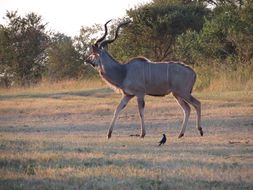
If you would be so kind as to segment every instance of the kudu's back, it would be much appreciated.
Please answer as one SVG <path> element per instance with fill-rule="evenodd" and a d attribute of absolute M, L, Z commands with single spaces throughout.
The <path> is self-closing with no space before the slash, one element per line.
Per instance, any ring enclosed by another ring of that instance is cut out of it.
<path fill-rule="evenodd" d="M 156 62 L 150 62 L 149 60 L 142 58 L 137 58 L 130 61 L 126 66 L 126 71 L 127 71 L 125 79 L 123 85 L 130 93 L 129 94 L 143 93 L 148 95 L 157 96 L 163 96 L 168 94 L 172 92 L 180 94 L 191 94 L 192 89 L 196 79 L 196 73 L 189 67 L 181 63 L 173 62 L 166 62 L 162 63 Z"/>

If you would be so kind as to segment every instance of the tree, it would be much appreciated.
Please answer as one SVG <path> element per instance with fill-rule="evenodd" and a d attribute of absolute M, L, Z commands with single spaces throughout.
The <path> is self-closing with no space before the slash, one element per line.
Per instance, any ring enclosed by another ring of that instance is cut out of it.
<path fill-rule="evenodd" d="M 230 5 L 238 7 L 238 6 L 240 7 L 244 4 L 245 0 L 199 0 L 203 2 L 204 2 L 213 6 L 219 6 Z"/>
<path fill-rule="evenodd" d="M 200 31 L 204 23 L 204 17 L 208 15 L 209 11 L 203 4 L 194 1 L 188 2 L 177 0 L 156 0 L 151 3 L 147 4 L 141 6 L 127 11 L 128 16 L 133 20 L 133 24 L 129 27 L 125 29 L 124 34 L 118 42 L 112 45 L 112 49 L 117 57 L 123 57 L 122 53 L 127 51 L 129 55 L 136 56 L 141 55 L 146 56 L 151 59 L 158 61 L 167 60 L 174 58 L 174 48 L 177 37 L 185 32 L 190 29 L 194 31 Z M 121 46 L 124 50 L 119 50 Z"/>
<path fill-rule="evenodd" d="M 206 20 L 202 30 L 198 33 L 190 31 L 178 37 L 176 50 L 178 56 L 184 60 L 190 60 L 191 62 L 195 62 L 199 59 L 203 59 L 222 60 L 231 59 L 241 63 L 249 62 L 253 57 L 253 23 L 252 25 L 253 14 L 252 3 L 250 4 L 246 4 L 242 7 L 234 8 L 234 5 L 220 5 L 213 9 L 213 16 L 210 20 Z"/>
<path fill-rule="evenodd" d="M 12 81 L 19 85 L 25 86 L 26 85 L 30 85 L 31 83 L 35 83 L 41 80 L 43 72 L 45 68 L 45 59 L 46 57 L 44 52 L 48 45 L 48 36 L 45 30 L 46 24 L 42 24 L 42 18 L 34 13 L 29 13 L 24 17 L 18 16 L 17 11 L 15 12 L 7 12 L 6 16 L 7 22 L 7 26 L 1 26 L 1 36 L 0 34 L 1 41 L 0 48 L 1 68 L 1 73 L 6 76 L 11 76 L 13 77 Z"/>
<path fill-rule="evenodd" d="M 74 38 L 74 42 L 73 43 L 76 50 L 79 54 L 80 55 L 80 59 L 84 64 L 86 59 L 89 54 L 90 49 L 91 45 L 95 42 L 96 39 L 100 37 L 104 31 L 102 30 L 104 29 L 101 25 L 95 24 L 95 25 L 83 27 L 80 30 L 80 34 Z M 88 65 L 83 65 L 82 72 L 83 70 L 83 77 L 86 78 L 90 78 L 96 76 L 98 76 L 96 71 Z"/>
<path fill-rule="evenodd" d="M 15 61 L 15 53 L 13 49 L 11 47 L 9 42 L 8 33 L 7 29 L 2 25 L 0 25 L 0 86 L 9 87 L 11 84 L 13 80 L 13 76 L 14 74 L 11 66 L 13 61 L 14 59 Z"/>
<path fill-rule="evenodd" d="M 78 53 L 73 45 L 73 40 L 69 37 L 63 34 L 59 33 L 57 33 L 51 38 L 51 42 L 50 46 L 47 51 L 48 53 L 48 66 L 47 64 L 48 70 L 48 77 L 52 80 L 56 80 L 56 81 L 64 79 L 77 79 L 81 77 L 83 68 L 82 69 L 83 62 L 81 61 L 79 53 Z"/>

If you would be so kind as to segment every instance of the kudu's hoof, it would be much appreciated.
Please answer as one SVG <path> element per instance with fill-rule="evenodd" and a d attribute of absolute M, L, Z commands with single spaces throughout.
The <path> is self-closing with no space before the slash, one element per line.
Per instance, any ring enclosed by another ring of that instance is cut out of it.
<path fill-rule="evenodd" d="M 200 135 L 203 136 L 203 132 L 202 128 L 199 128 Z"/>
<path fill-rule="evenodd" d="M 108 132 L 107 138 L 110 139 L 111 137 L 111 132 Z"/>
<path fill-rule="evenodd" d="M 177 137 L 180 138 L 184 136 L 184 134 L 181 134 Z"/>

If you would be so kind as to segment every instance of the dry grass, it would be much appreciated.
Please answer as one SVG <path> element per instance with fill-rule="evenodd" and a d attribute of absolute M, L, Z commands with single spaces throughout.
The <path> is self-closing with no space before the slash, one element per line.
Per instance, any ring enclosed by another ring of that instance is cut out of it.
<path fill-rule="evenodd" d="M 5 88 L 0 88 L 0 95 L 6 95 L 10 96 L 10 95 L 14 96 L 21 95 L 35 95 L 37 96 L 42 95 L 46 95 L 55 93 L 74 92 L 82 91 L 84 89 L 93 89 L 94 87 L 98 88 L 105 87 L 105 85 L 101 80 L 97 79 L 93 78 L 95 79 L 85 80 L 67 80 L 63 81 L 55 82 L 48 81 L 46 80 L 36 85 L 29 87 L 26 88 L 22 87 L 16 87 L 7 89 Z"/>
<path fill-rule="evenodd" d="M 1 90 L 0 105 L 0 189 L 117 189 L 253 189 L 253 91 L 244 92 L 200 93 L 195 95 L 201 99 L 203 108 L 203 121 L 204 137 L 200 137 L 195 127 L 195 114 L 193 110 L 185 136 L 181 139 L 177 139 L 180 129 L 180 123 L 182 119 L 182 112 L 172 97 L 157 98 L 147 97 L 145 117 L 147 127 L 147 136 L 143 139 L 128 136 L 139 132 L 139 121 L 135 100 L 133 100 L 121 115 L 114 130 L 112 139 L 106 140 L 106 134 L 114 109 L 121 97 L 98 83 L 99 88 L 88 87 L 83 84 L 79 86 L 70 85 L 65 89 L 54 87 L 49 90 L 39 87 L 27 90 L 20 89 L 16 91 L 9 90 L 5 91 Z M 163 147 L 158 147 L 157 143 L 160 139 L 162 133 L 167 133 L 168 141 Z"/>

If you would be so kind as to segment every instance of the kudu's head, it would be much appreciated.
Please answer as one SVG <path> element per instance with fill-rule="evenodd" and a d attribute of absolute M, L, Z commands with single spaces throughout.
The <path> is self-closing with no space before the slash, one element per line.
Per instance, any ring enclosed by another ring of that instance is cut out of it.
<path fill-rule="evenodd" d="M 108 44 L 112 43 L 113 42 L 117 39 L 120 28 L 125 26 L 129 24 L 132 21 L 126 21 L 122 23 L 120 23 L 117 27 L 114 38 L 109 40 L 104 40 L 106 37 L 108 32 L 107 28 L 107 24 L 112 20 L 110 20 L 106 22 L 104 26 L 105 30 L 105 32 L 103 36 L 97 40 L 91 48 L 91 52 L 87 59 L 86 58 L 85 62 L 91 65 L 96 68 L 97 67 L 101 64 L 100 61 L 101 56 L 107 49 Z"/>

